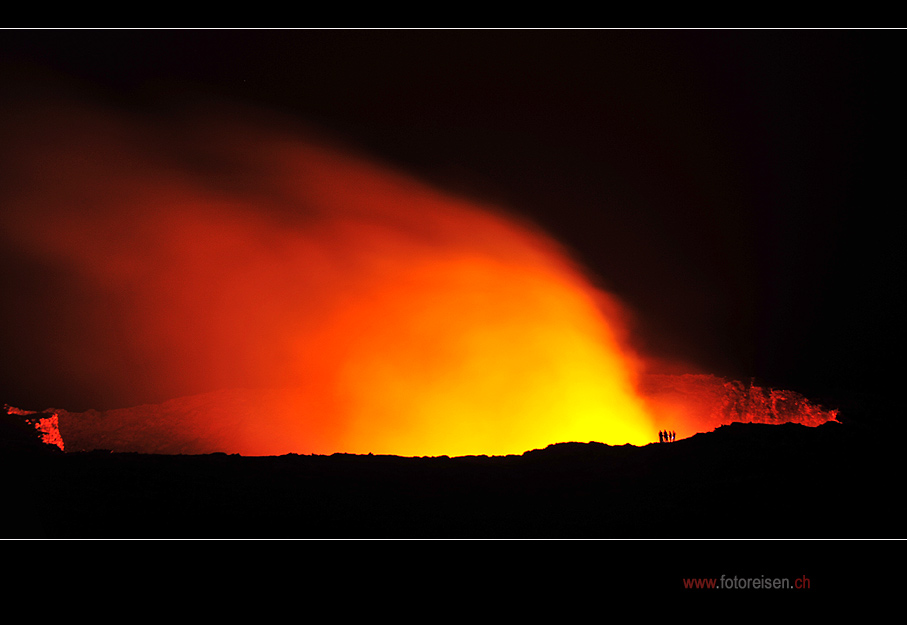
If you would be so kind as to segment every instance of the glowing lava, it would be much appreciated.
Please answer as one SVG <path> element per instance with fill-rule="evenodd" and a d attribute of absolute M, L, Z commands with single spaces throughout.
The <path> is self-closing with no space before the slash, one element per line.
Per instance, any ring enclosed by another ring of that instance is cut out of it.
<path fill-rule="evenodd" d="M 449 195 L 386 167 L 274 125 L 262 127 L 212 113 L 149 123 L 117 112 L 31 107 L 6 118 L 8 169 L 15 173 L 2 189 L 8 210 L 0 223 L 4 244 L 68 279 L 56 303 L 75 332 L 60 332 L 39 348 L 74 381 L 106 394 L 108 405 L 134 405 L 228 389 L 250 389 L 229 415 L 206 398 L 172 413 L 162 410 L 129 427 L 133 441 L 145 436 L 152 448 L 194 453 L 218 451 L 248 455 L 350 452 L 407 455 L 508 454 L 566 441 L 644 444 L 653 441 L 654 421 L 636 390 L 636 358 L 627 346 L 618 303 L 591 285 L 554 241 L 496 208 Z M 98 417 L 95 427 L 123 440 L 122 424 Z"/>
<path fill-rule="evenodd" d="M 796 392 L 761 387 L 752 383 L 748 384 L 711 375 L 697 374 L 667 375 L 661 374 L 648 374 L 641 377 L 637 390 L 645 398 L 659 428 L 674 430 L 678 438 L 684 438 L 702 432 L 709 432 L 720 426 L 736 422 L 773 424 L 794 423 L 815 427 L 830 421 L 837 421 L 838 411 L 822 407 Z"/>

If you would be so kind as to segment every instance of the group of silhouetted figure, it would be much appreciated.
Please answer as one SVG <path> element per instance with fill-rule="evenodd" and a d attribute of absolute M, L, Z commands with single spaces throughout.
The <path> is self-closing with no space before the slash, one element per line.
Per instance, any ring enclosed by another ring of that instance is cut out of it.
<path fill-rule="evenodd" d="M 676 433 L 673 431 L 663 431 L 659 430 L 659 443 L 670 442 L 674 442 Z"/>

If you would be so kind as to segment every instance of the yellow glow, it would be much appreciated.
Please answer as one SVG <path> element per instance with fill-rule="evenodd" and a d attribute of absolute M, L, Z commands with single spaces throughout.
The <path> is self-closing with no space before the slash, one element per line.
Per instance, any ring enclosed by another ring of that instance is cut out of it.
<path fill-rule="evenodd" d="M 269 112 L 262 120 L 218 116 L 208 107 L 171 125 L 108 112 L 65 108 L 19 118 L 8 130 L 9 151 L 16 154 L 21 189 L 4 200 L 15 208 L 0 219 L 0 235 L 71 279 L 74 294 L 65 302 L 81 331 L 55 336 L 54 357 L 86 387 L 110 393 L 109 405 L 136 406 L 115 418 L 90 420 L 122 449 L 176 450 L 180 453 L 220 451 L 245 455 L 359 453 L 410 455 L 516 454 L 566 441 L 645 444 L 656 438 L 652 420 L 634 390 L 634 363 L 623 348 L 610 296 L 594 289 L 557 242 L 500 207 L 446 193 L 369 156 L 355 154 L 277 123 Z M 133 424 L 123 432 L 116 418 Z"/>
<path fill-rule="evenodd" d="M 567 441 L 645 444 L 651 441 L 652 421 L 632 389 L 632 370 L 591 297 L 562 277 L 536 267 L 509 265 L 474 256 L 424 264 L 392 284 L 371 292 L 343 310 L 323 333 L 320 357 L 335 349 L 337 377 L 334 389 L 343 429 L 340 447 L 349 452 L 406 455 L 510 454 Z"/>

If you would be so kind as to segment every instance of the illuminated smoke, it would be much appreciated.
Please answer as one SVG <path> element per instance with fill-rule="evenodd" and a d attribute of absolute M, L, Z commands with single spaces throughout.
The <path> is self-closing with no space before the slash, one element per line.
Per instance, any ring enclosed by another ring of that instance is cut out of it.
<path fill-rule="evenodd" d="M 413 455 L 514 454 L 564 441 L 645 444 L 657 440 L 658 429 L 672 429 L 681 438 L 735 421 L 821 423 L 836 417 L 795 394 L 699 375 L 656 376 L 645 371 L 628 341 L 624 310 L 613 297 L 596 289 L 552 239 L 497 207 L 445 193 L 383 164 L 326 141 L 282 118 L 217 106 L 143 117 L 64 98 L 3 106 L 2 248 L 34 272 L 42 317 L 53 323 L 28 334 L 47 369 L 98 397 L 100 412 L 56 411 L 47 431 L 60 432 L 69 450 L 100 448 L 151 453 L 240 453 L 246 455 L 344 452 Z"/>
<path fill-rule="evenodd" d="M 73 380 L 106 396 L 106 409 L 185 398 L 171 420 L 159 410 L 129 432 L 190 453 L 216 450 L 247 455 L 342 452 L 411 455 L 512 454 L 566 440 L 643 444 L 653 440 L 653 418 L 635 391 L 638 361 L 628 347 L 619 303 L 593 287 L 554 241 L 497 208 L 447 194 L 384 165 L 319 140 L 282 120 L 233 114 L 222 109 L 140 118 L 97 106 L 39 103 L 5 110 L 4 213 L 0 227 L 4 246 L 65 279 L 54 305 L 75 331 L 58 333 L 39 346 Z M 242 393 L 229 416 L 214 398 Z"/>

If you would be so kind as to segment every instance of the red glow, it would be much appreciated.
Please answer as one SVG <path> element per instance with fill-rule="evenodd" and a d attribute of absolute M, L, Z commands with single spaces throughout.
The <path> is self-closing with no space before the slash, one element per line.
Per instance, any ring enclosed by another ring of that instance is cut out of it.
<path fill-rule="evenodd" d="M 59 415 L 55 412 L 36 413 L 35 411 L 25 410 L 7 405 L 4 408 L 7 414 L 27 417 L 24 421 L 32 426 L 39 434 L 40 441 L 46 445 L 53 445 L 64 451 L 64 442 L 59 429 Z"/>
<path fill-rule="evenodd" d="M 702 374 L 687 374 L 683 375 L 646 375 L 639 387 L 640 394 L 645 397 L 659 429 L 669 429 L 675 431 L 678 438 L 684 438 L 700 432 L 709 432 L 720 426 L 736 422 L 773 424 L 796 423 L 813 427 L 837 420 L 838 411 L 826 409 L 811 402 L 803 396 L 793 391 L 772 389 Z"/>
<path fill-rule="evenodd" d="M 222 389 L 247 389 L 241 419 L 228 416 L 208 400 L 187 409 L 184 401 L 172 420 L 165 411 L 132 428 L 131 438 L 166 439 L 184 450 L 257 454 L 350 452 L 413 455 L 516 453 L 566 440 L 643 444 L 651 440 L 652 419 L 635 391 L 635 359 L 626 346 L 617 302 L 593 288 L 554 241 L 492 206 L 452 196 L 382 165 L 284 130 L 273 133 L 256 126 L 194 118 L 191 126 L 149 126 L 113 113 L 59 113 L 18 124 L 12 135 L 27 131 L 16 166 L 25 184 L 6 192 L 17 209 L 4 218 L 5 237 L 23 251 L 70 272 L 78 288 L 75 299 L 61 302 L 81 324 L 78 333 L 56 337 L 55 355 L 76 377 L 114 392 L 131 389 L 155 401 Z M 115 441 L 122 438 L 109 418 L 97 418 L 93 427 Z"/>
<path fill-rule="evenodd" d="M 673 427 L 680 437 L 716 427 L 683 396 L 638 392 L 639 360 L 628 344 L 620 303 L 592 286 L 553 240 L 495 207 L 450 195 L 383 165 L 274 125 L 271 129 L 211 113 L 150 124 L 109 111 L 32 109 L 6 117 L 12 181 L 3 191 L 8 210 L 0 222 L 3 243 L 70 276 L 67 298 L 58 302 L 79 330 L 52 337 L 54 358 L 77 382 L 109 392 L 115 401 L 161 405 L 64 416 L 63 437 L 69 442 L 126 451 L 260 455 L 339 452 L 414 455 L 507 454 L 567 441 L 644 444 L 656 440 L 659 427 Z M 811 409 L 781 393 L 766 398 L 778 416 Z"/>

